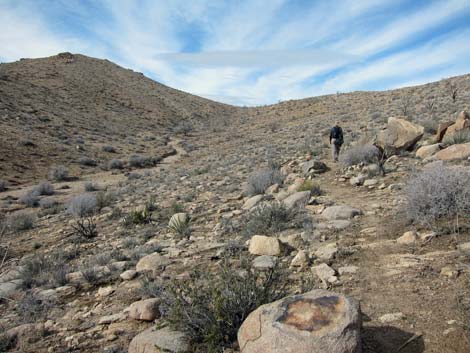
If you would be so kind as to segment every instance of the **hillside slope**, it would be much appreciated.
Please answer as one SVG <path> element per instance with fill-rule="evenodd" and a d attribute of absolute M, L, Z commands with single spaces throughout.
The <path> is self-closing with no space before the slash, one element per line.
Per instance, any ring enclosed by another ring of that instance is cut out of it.
<path fill-rule="evenodd" d="M 69 164 L 77 161 L 81 156 L 100 160 L 107 158 L 101 151 L 102 145 L 113 145 L 120 154 L 138 153 L 140 149 L 157 156 L 167 153 L 164 137 L 183 120 L 191 120 L 196 124 L 231 115 L 234 108 L 175 90 L 148 79 L 144 75 L 120 67 L 106 60 L 100 60 L 80 55 L 64 54 L 42 59 L 24 59 L 14 63 L 0 64 L 0 117 L 2 124 L 0 144 L 0 178 L 9 178 L 12 182 L 25 181 L 45 176 L 49 167 L 54 164 Z M 141 145 L 145 148 L 128 149 L 129 145 Z"/>

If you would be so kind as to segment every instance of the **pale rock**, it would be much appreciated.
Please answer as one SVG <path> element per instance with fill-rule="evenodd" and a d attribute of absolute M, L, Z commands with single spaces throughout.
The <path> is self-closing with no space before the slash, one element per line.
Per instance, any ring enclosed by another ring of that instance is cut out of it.
<path fill-rule="evenodd" d="M 405 317 L 403 313 L 399 312 L 395 313 L 390 313 L 382 315 L 379 319 L 380 322 L 386 324 L 384 323 L 389 323 L 399 321 L 404 319 Z"/>
<path fill-rule="evenodd" d="M 418 157 L 422 159 L 425 159 L 430 157 L 439 151 L 440 151 L 441 147 L 441 144 L 438 143 L 430 145 L 420 147 L 416 152 L 416 157 Z"/>
<path fill-rule="evenodd" d="M 131 319 L 146 321 L 152 321 L 159 317 L 160 315 L 159 311 L 160 299 L 154 298 L 142 300 L 133 303 L 127 308 L 123 311 L 128 314 Z"/>
<path fill-rule="evenodd" d="M 307 266 L 309 260 L 307 255 L 304 250 L 299 250 L 291 262 L 291 266 L 294 267 L 300 267 L 302 268 Z"/>
<path fill-rule="evenodd" d="M 345 266 L 341 267 L 338 269 L 338 273 L 341 275 L 349 274 L 353 274 L 357 273 L 358 269 L 358 267 L 356 266 L 350 265 L 352 266 Z"/>
<path fill-rule="evenodd" d="M 315 252 L 315 255 L 319 260 L 327 262 L 331 261 L 336 255 L 338 251 L 338 249 L 336 243 L 331 243 L 317 249 Z"/>
<path fill-rule="evenodd" d="M 301 192 L 297 192 L 289 196 L 285 199 L 284 198 L 283 202 L 287 209 L 291 210 L 294 209 L 301 209 L 305 207 L 307 205 L 310 198 L 310 191 L 305 191 Z"/>
<path fill-rule="evenodd" d="M 256 255 L 269 255 L 273 256 L 280 255 L 281 251 L 279 240 L 277 238 L 260 235 L 256 235 L 251 238 L 249 248 L 249 253 Z"/>
<path fill-rule="evenodd" d="M 350 184 L 354 186 L 359 186 L 363 184 L 366 178 L 366 176 L 361 174 L 357 176 L 350 179 Z"/>
<path fill-rule="evenodd" d="M 327 280 L 335 275 L 335 270 L 333 269 L 325 263 L 323 263 L 313 267 L 311 268 L 321 281 L 325 283 L 329 281 Z"/>
<path fill-rule="evenodd" d="M 388 150 L 402 151 L 411 149 L 422 137 L 424 133 L 424 127 L 418 125 L 406 120 L 406 117 L 390 117 L 388 120 L 387 128 L 378 133 L 376 143 L 381 147 Z"/>
<path fill-rule="evenodd" d="M 250 210 L 262 201 L 264 197 L 264 195 L 256 195 L 252 197 L 248 198 L 242 207 L 243 210 Z"/>
<path fill-rule="evenodd" d="M 111 286 L 107 286 L 109 287 L 100 287 L 98 290 L 97 295 L 100 297 L 107 297 L 114 293 L 116 289 Z"/>
<path fill-rule="evenodd" d="M 252 264 L 253 268 L 260 269 L 262 270 L 271 269 L 275 267 L 277 262 L 277 258 L 274 256 L 266 255 L 262 255 L 260 256 L 259 256 L 254 259 Z"/>
<path fill-rule="evenodd" d="M 168 327 L 157 329 L 151 326 L 150 328 L 140 333 L 132 339 L 128 348 L 128 353 L 185 353 L 190 351 L 189 343 L 184 334 L 180 332 L 170 330 Z"/>
<path fill-rule="evenodd" d="M 160 253 L 157 252 L 147 255 L 140 259 L 136 266 L 136 271 L 139 272 L 150 271 L 154 271 L 166 266 L 170 264 L 171 262 L 172 261 L 168 258 L 159 254 Z"/>
<path fill-rule="evenodd" d="M 374 186 L 379 183 L 377 179 L 368 179 L 366 180 L 365 180 L 363 185 L 367 187 Z"/>
<path fill-rule="evenodd" d="M 416 232 L 414 231 L 407 231 L 400 237 L 396 240 L 398 244 L 406 245 L 413 244 L 418 240 L 418 237 Z"/>
<path fill-rule="evenodd" d="M 344 205 L 339 205 L 335 206 L 332 206 L 328 207 L 322 212 L 321 216 L 329 220 L 348 219 L 350 219 L 358 215 L 362 214 L 361 210 L 358 209 L 350 206 Z"/>
<path fill-rule="evenodd" d="M 466 143 L 462 144 L 455 144 L 448 147 L 436 153 L 435 155 L 438 160 L 446 161 L 466 159 L 470 157 L 470 143 Z"/>
<path fill-rule="evenodd" d="M 120 274 L 120 278 L 124 280 L 125 281 L 129 281 L 133 279 L 137 276 L 137 271 L 133 270 L 127 270 Z"/>

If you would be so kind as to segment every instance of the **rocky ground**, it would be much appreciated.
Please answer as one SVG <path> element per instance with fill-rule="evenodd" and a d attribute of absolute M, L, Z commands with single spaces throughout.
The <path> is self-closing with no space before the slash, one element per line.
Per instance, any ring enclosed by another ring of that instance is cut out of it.
<path fill-rule="evenodd" d="M 74 170 L 72 179 L 51 183 L 54 190 L 47 195 L 37 195 L 39 205 L 26 204 L 23 198 L 40 180 L 9 187 L 0 193 L 0 208 L 4 215 L 32 215 L 32 225 L 1 231 L 0 264 L 0 324 L 2 330 L 0 350 L 29 352 L 145 352 L 133 338 L 148 328 L 165 326 L 158 309 L 160 301 L 148 287 L 148 281 L 184 281 L 192 270 L 214 271 L 224 255 L 235 259 L 241 254 L 249 258 L 254 267 L 265 268 L 277 262 L 288 271 L 289 293 L 299 293 L 307 287 L 332 290 L 356 299 L 361 304 L 363 327 L 361 338 L 365 353 L 464 353 L 470 350 L 470 301 L 470 233 L 464 226 L 459 234 L 434 234 L 428 228 L 407 223 L 405 219 L 404 187 L 408 180 L 432 160 L 415 157 L 415 152 L 403 152 L 387 160 L 383 177 L 371 166 L 346 167 L 331 161 L 327 133 L 334 116 L 323 119 L 280 113 L 276 121 L 266 106 L 256 119 L 256 110 L 247 110 L 247 121 L 215 132 L 196 130 L 187 134 L 171 134 L 163 145 L 173 152 L 154 166 L 107 170 Z M 280 231 L 253 238 L 246 228 L 251 212 L 262 204 L 274 204 L 278 200 L 302 211 L 302 220 Z M 93 216 L 97 234 L 89 239 L 77 234 L 75 217 L 69 206 L 72 199 L 83 194 L 94 195 L 99 200 Z M 265 194 L 253 197 L 243 194 L 251 175 L 273 163 L 278 163 L 285 178 L 284 185 L 270 188 Z M 343 118 L 347 144 L 370 136 L 370 132 L 386 127 L 383 119 L 365 119 L 359 123 Z M 167 225 L 174 214 L 184 214 L 190 218 L 189 229 L 182 235 Z M 320 196 L 297 191 L 310 178 L 321 190 Z M 321 172 L 305 173 L 305 165 L 312 159 L 319 162 Z M 163 330 L 164 340 L 178 342 L 182 338 Z M 468 159 L 448 162 L 469 167 Z M 455 120 L 455 115 L 449 114 L 438 121 Z M 225 352 L 239 352 L 239 347 L 235 344 Z M 419 145 L 433 137 L 426 133 Z"/>

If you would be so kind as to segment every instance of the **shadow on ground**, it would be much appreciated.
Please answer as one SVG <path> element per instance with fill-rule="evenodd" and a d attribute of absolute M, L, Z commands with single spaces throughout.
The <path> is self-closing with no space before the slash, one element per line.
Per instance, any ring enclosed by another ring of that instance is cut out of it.
<path fill-rule="evenodd" d="M 395 327 L 387 326 L 382 327 L 363 327 L 363 353 L 422 353 L 425 349 L 424 341 L 422 336 L 414 339 L 404 346 L 405 343 L 415 336 L 415 333 L 407 332 Z"/>

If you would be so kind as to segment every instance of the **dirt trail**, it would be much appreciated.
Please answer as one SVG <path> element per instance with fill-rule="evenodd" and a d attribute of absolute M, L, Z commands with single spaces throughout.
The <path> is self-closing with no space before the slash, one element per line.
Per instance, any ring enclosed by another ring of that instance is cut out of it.
<path fill-rule="evenodd" d="M 439 269 L 450 264 L 454 264 L 459 253 L 451 247 L 450 237 L 439 238 L 426 245 L 419 244 L 406 246 L 400 245 L 394 241 L 403 233 L 396 234 L 392 240 L 381 235 L 380 228 L 393 227 L 391 218 L 395 210 L 387 210 L 396 194 L 386 189 L 382 190 L 351 186 L 348 182 L 335 182 L 335 175 L 340 169 L 334 165 L 332 170 L 319 177 L 322 188 L 328 197 L 337 204 L 349 205 L 361 209 L 364 214 L 355 221 L 353 226 L 340 233 L 338 244 L 346 247 L 352 245 L 356 252 L 352 256 L 341 259 L 334 266 L 354 265 L 358 267 L 358 272 L 352 280 L 346 279 L 342 290 L 360 300 L 365 317 L 365 353 L 385 353 L 396 352 L 408 339 L 413 340 L 399 351 L 402 353 L 461 353 L 470 352 L 470 343 L 464 331 L 456 326 L 462 318 L 456 306 L 456 301 L 461 289 L 465 291 L 465 285 L 470 279 L 467 273 L 456 279 L 443 278 Z M 387 314 L 393 314 L 397 317 L 388 321 L 383 317 Z M 385 182 L 388 186 L 394 179 L 385 178 Z"/>

